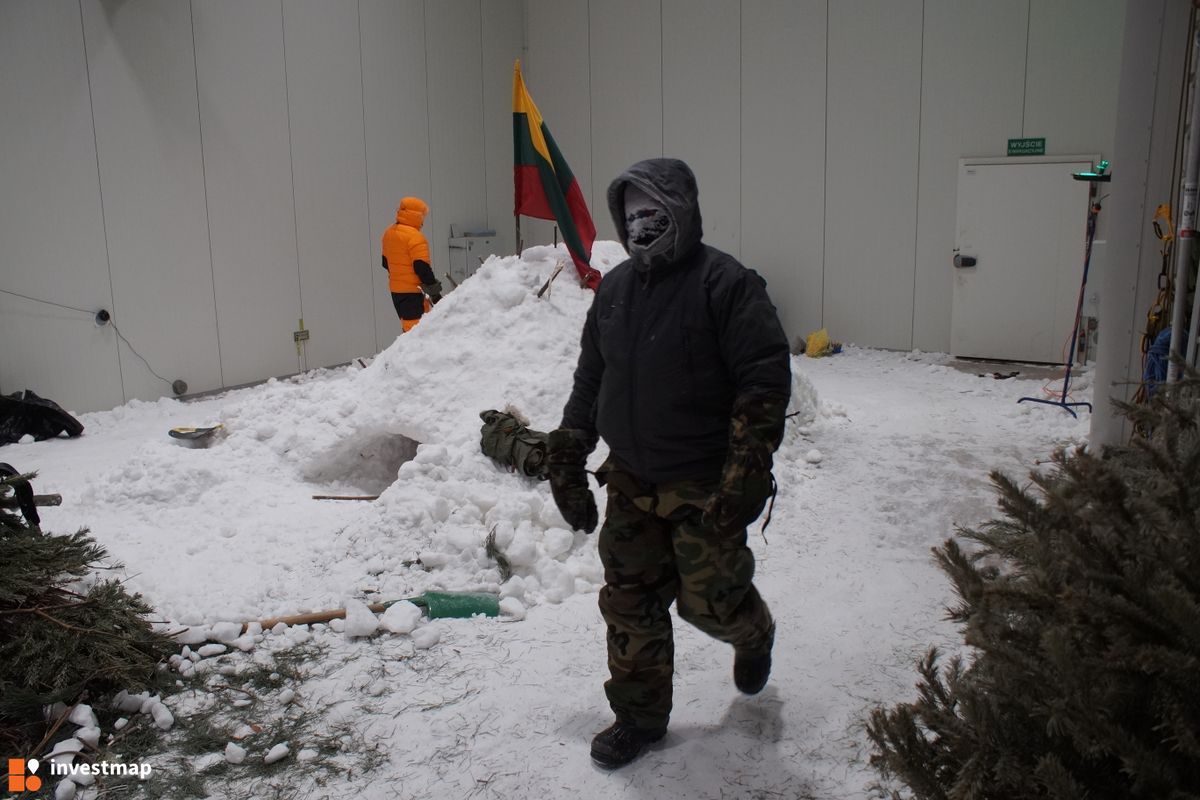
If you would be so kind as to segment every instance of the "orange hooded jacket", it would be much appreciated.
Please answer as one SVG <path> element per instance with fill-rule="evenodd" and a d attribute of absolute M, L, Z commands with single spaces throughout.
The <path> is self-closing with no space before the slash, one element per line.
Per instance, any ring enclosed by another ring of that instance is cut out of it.
<path fill-rule="evenodd" d="M 389 272 L 389 290 L 393 293 L 420 293 L 422 283 L 431 283 L 435 281 L 430 264 L 430 254 L 427 240 L 420 230 L 428 211 L 426 203 L 416 197 L 404 197 L 396 211 L 396 223 L 386 230 L 382 238 L 383 265 Z M 416 262 L 422 262 L 421 266 L 415 266 Z"/>

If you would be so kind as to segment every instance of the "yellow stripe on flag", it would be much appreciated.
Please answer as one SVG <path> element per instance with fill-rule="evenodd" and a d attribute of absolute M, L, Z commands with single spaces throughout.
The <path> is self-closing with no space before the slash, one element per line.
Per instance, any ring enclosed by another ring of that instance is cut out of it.
<path fill-rule="evenodd" d="M 514 65 L 513 98 L 513 113 L 525 113 L 531 141 L 534 148 L 552 170 L 554 166 L 542 131 L 543 119 L 536 105 L 530 96 L 524 84 L 518 59 Z"/>

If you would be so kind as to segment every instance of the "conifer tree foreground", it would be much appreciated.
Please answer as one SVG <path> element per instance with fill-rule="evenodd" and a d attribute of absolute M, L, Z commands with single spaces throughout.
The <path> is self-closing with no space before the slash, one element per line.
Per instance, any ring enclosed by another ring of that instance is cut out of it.
<path fill-rule="evenodd" d="M 87 588 L 76 583 L 96 570 L 107 554 L 84 530 L 70 535 L 45 535 L 38 525 L 0 507 L 0 643 L 0 750 L 10 755 L 34 755 L 28 749 L 42 739 L 47 722 L 43 708 L 54 703 L 94 702 L 119 689 L 136 691 L 148 688 L 155 682 L 158 664 L 174 649 L 170 639 L 153 631 L 145 616 L 152 611 L 138 595 L 131 595 L 115 580 L 94 582 Z M 0 498 L 10 494 L 25 478 L 0 478 Z"/>
<path fill-rule="evenodd" d="M 949 616 L 962 626 L 971 657 L 944 660 L 932 649 L 920 664 L 917 700 L 873 711 L 866 727 L 875 749 L 871 761 L 889 783 L 892 796 L 934 800 L 1113 799 L 1180 800 L 1200 797 L 1200 458 L 1198 380 L 1195 375 L 1158 393 L 1150 405 L 1122 409 L 1149 436 L 1096 456 L 1082 451 L 1056 454 L 1053 470 L 1032 474 L 1030 487 L 993 472 L 1003 518 L 959 535 L 933 551 L 940 567 L 950 578 L 961 601 Z"/>

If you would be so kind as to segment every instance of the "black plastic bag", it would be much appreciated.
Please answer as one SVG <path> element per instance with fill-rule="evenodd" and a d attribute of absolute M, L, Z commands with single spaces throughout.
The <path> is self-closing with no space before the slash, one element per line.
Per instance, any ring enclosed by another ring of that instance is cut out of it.
<path fill-rule="evenodd" d="M 32 435 L 35 440 L 40 441 L 60 436 L 64 432 L 71 438 L 78 437 L 83 432 L 84 426 L 54 402 L 40 397 L 29 389 L 9 395 L 0 395 L 0 445 L 18 442 L 26 435 Z"/>

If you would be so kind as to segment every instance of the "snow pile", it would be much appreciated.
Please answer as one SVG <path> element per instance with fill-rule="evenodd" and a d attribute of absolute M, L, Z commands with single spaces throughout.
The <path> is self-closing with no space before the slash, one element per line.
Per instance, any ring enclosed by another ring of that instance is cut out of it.
<path fill-rule="evenodd" d="M 337 608 L 412 596 L 429 589 L 502 592 L 507 616 L 518 618 L 531 606 L 597 590 L 603 575 L 595 549 L 584 534 L 571 532 L 553 503 L 548 485 L 510 472 L 479 452 L 480 411 L 514 407 L 536 431 L 556 428 L 569 391 L 578 354 L 581 325 L 594 293 L 580 286 L 564 247 L 532 247 L 520 256 L 492 257 L 433 309 L 413 331 L 398 338 L 369 364 L 317 371 L 195 402 L 133 402 L 110 412 L 84 415 L 87 439 L 111 438 L 110 458 L 98 463 L 80 461 L 66 509 L 83 508 L 78 517 L 126 568 L 131 588 L 144 593 L 164 618 L 197 628 L 180 641 L 196 645 L 203 638 L 246 649 L 240 625 L 205 626 Z M 186 449 L 164 435 L 171 425 L 210 425 L 220 422 L 225 433 L 205 449 Z M 792 411 L 800 412 L 784 443 L 787 451 L 797 428 L 817 415 L 816 392 L 798 372 Z M 596 242 L 592 264 L 603 273 L 625 258 L 623 249 L 615 242 Z M 349 637 L 371 635 L 371 622 L 360 612 L 339 625 Z M 490 534 L 514 571 L 507 583 L 484 546 Z M 317 494 L 382 496 L 372 503 L 313 500 Z M 541 298 L 535 295 L 563 261 L 565 266 Z M 589 466 L 596 467 L 607 454 L 602 443 Z M 394 619 L 391 625 L 412 630 L 410 623 Z"/>

